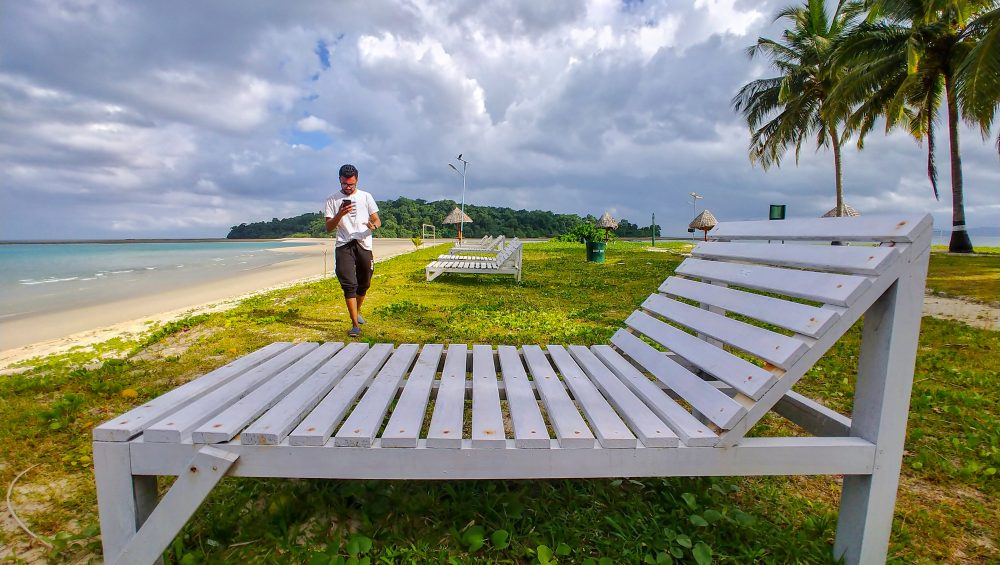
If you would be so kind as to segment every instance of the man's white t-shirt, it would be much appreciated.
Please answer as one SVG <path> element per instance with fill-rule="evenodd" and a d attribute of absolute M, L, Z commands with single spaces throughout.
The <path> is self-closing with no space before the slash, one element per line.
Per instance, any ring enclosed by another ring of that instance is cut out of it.
<path fill-rule="evenodd" d="M 325 218 L 334 218 L 343 200 L 352 200 L 354 210 L 343 217 L 337 227 L 336 243 L 337 247 L 347 244 L 352 240 L 358 240 L 361 246 L 367 250 L 372 251 L 372 231 L 366 225 L 372 213 L 377 213 L 379 209 L 371 194 L 358 188 L 348 197 L 339 191 L 329 196 L 326 202 Z"/>

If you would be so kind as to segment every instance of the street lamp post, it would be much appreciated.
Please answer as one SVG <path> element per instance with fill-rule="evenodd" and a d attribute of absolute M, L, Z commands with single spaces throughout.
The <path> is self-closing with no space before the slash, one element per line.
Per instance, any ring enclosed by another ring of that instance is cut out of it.
<path fill-rule="evenodd" d="M 463 179 L 463 186 L 461 208 L 462 217 L 460 218 L 459 241 L 461 242 L 464 232 L 464 220 L 465 214 L 464 210 L 466 186 L 466 173 L 468 162 L 462 158 L 462 154 L 458 154 L 457 160 L 463 163 L 463 168 L 460 172 L 453 164 L 449 163 L 449 167 L 457 173 L 461 175 Z"/>
<path fill-rule="evenodd" d="M 704 197 L 695 192 L 690 192 L 689 194 L 692 199 L 692 210 L 693 218 L 697 214 L 696 209 L 696 201 Z M 692 242 L 694 239 L 693 230 L 690 230 L 690 233 L 692 233 Z"/>

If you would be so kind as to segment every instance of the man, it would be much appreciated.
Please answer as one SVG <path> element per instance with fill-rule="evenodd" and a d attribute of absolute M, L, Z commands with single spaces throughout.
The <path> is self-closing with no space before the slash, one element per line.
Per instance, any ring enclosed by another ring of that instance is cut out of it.
<path fill-rule="evenodd" d="M 374 263 L 372 249 L 372 231 L 381 226 L 377 205 L 371 194 L 357 188 L 358 171 L 353 165 L 345 164 L 339 169 L 340 192 L 332 194 L 326 201 L 325 222 L 326 232 L 336 229 L 336 248 L 335 252 L 336 274 L 344 293 L 346 304 L 352 323 L 348 335 L 355 338 L 361 334 L 360 325 L 365 323 L 360 311 L 372 278 Z"/>

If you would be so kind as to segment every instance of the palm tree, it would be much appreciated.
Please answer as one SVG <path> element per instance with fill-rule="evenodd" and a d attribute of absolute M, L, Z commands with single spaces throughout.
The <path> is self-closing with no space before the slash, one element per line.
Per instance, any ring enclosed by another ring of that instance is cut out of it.
<path fill-rule="evenodd" d="M 1000 106 L 1000 7 L 982 14 L 969 24 L 970 35 L 976 38 L 976 43 L 958 69 L 956 82 L 959 90 L 959 98 L 964 107 L 983 128 L 983 136 L 988 135 L 988 130 Z M 997 147 L 1000 152 L 1000 133 L 998 133 Z"/>
<path fill-rule="evenodd" d="M 867 21 L 846 37 L 838 49 L 836 61 L 852 66 L 832 94 L 838 99 L 861 102 L 848 120 L 848 127 L 856 128 L 860 139 L 873 127 L 879 117 L 885 117 L 887 130 L 903 126 L 918 140 L 928 139 L 928 174 L 934 193 L 938 197 L 934 128 L 942 103 L 946 106 L 949 135 L 952 192 L 953 228 L 949 248 L 950 252 L 971 252 L 973 248 L 965 227 L 964 195 L 958 127 L 961 117 L 980 126 L 987 133 L 993 116 L 987 119 L 981 97 L 988 95 L 992 83 L 994 96 L 997 76 L 986 77 L 981 73 L 995 67 L 995 60 L 988 55 L 976 58 L 974 50 L 984 36 L 983 26 L 975 23 L 998 4 L 997 0 L 869 0 L 864 4 L 868 11 Z M 959 92 L 969 92 L 969 99 L 962 98 Z"/>
<path fill-rule="evenodd" d="M 767 57 L 780 74 L 775 77 L 755 80 L 742 87 L 732 101 L 733 108 L 744 116 L 752 133 L 748 154 L 752 163 L 760 163 L 766 169 L 773 165 L 780 166 L 780 160 L 790 147 L 794 147 L 797 164 L 803 140 L 816 133 L 817 148 L 831 146 L 834 158 L 837 216 L 845 211 L 842 180 L 841 145 L 846 135 L 837 129 L 843 122 L 848 109 L 830 95 L 845 70 L 834 66 L 832 58 L 836 44 L 848 29 L 859 9 L 845 0 L 839 0 L 832 17 L 828 16 L 825 0 L 806 0 L 802 6 L 791 6 L 780 11 L 773 21 L 788 19 L 792 26 L 784 32 L 781 41 L 760 37 L 755 44 L 747 49 L 747 55 L 752 59 L 758 56 Z"/>

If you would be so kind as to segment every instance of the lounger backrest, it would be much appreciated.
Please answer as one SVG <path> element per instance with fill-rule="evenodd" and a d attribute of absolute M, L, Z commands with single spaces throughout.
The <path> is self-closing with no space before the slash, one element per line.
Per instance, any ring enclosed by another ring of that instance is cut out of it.
<path fill-rule="evenodd" d="M 660 382 L 702 426 L 696 426 L 687 414 L 676 416 L 674 424 L 685 441 L 701 433 L 720 446 L 736 444 L 895 281 L 917 265 L 929 248 L 932 219 L 928 216 L 847 218 L 721 223 L 708 235 L 713 240 L 698 244 L 690 256 L 626 321 L 627 328 L 612 336 L 612 347 L 594 349 L 607 362 L 618 363 L 619 378 L 634 378 L 621 356 Z M 853 244 L 831 246 L 831 241 Z"/>
<path fill-rule="evenodd" d="M 498 266 L 502 265 L 521 247 L 521 243 L 517 237 L 508 242 L 508 244 L 500 250 L 496 257 L 495 261 Z"/>

